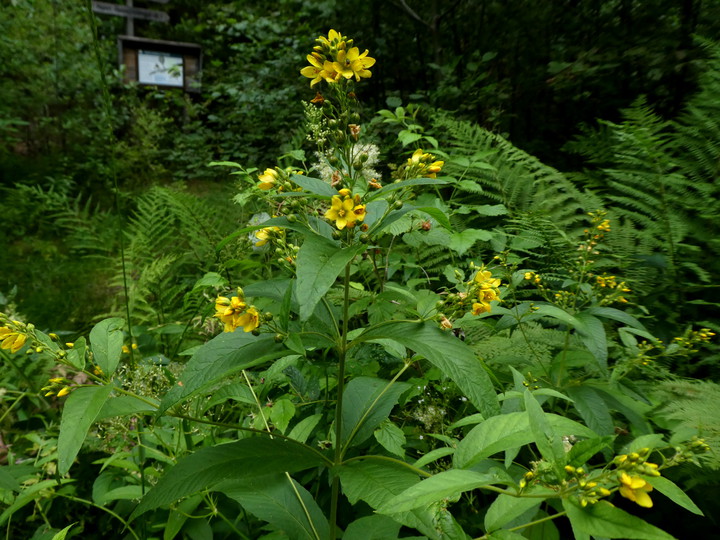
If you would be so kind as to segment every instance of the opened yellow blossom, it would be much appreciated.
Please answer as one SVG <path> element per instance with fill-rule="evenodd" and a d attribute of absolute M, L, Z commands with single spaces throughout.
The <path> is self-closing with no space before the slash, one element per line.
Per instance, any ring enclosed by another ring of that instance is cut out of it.
<path fill-rule="evenodd" d="M 279 176 L 277 171 L 273 169 L 267 168 L 259 177 L 260 183 L 258 184 L 258 188 L 265 191 L 269 190 L 275 186 L 278 182 Z"/>
<path fill-rule="evenodd" d="M 335 222 L 337 228 L 341 230 L 346 227 L 353 228 L 356 222 L 364 220 L 366 213 L 364 205 L 356 205 L 356 199 L 359 203 L 359 198 L 354 199 L 348 195 L 343 198 L 339 196 L 332 196 L 331 207 L 325 214 L 325 218 Z M 345 191 L 350 192 L 347 190 L 341 190 L 341 194 Z"/>
<path fill-rule="evenodd" d="M 254 235 L 257 240 L 253 245 L 257 247 L 261 247 L 265 245 L 273 238 L 274 234 L 280 231 L 281 229 L 277 227 L 267 227 L 255 231 Z"/>
<path fill-rule="evenodd" d="M 301 75 L 312 79 L 310 83 L 311 87 L 323 80 L 331 84 L 339 81 L 342 75 L 336 71 L 334 63 L 326 59 L 319 53 L 315 52 L 307 56 L 307 59 L 310 65 L 305 67 L 300 71 Z"/>
<path fill-rule="evenodd" d="M 367 78 L 371 77 L 371 73 L 368 68 L 375 64 L 375 59 L 368 56 L 369 52 L 367 49 L 361 54 L 358 47 L 353 47 L 347 51 L 341 50 L 338 52 L 336 61 L 332 63 L 335 71 L 347 79 L 355 78 L 358 83 L 361 78 Z"/>
<path fill-rule="evenodd" d="M 0 349 L 8 349 L 13 353 L 17 352 L 25 343 L 27 339 L 26 335 L 11 329 L 6 326 L 0 327 Z"/>
<path fill-rule="evenodd" d="M 237 328 L 242 327 L 245 332 L 251 332 L 257 328 L 260 324 L 259 313 L 254 306 L 248 307 L 239 288 L 239 295 L 231 298 L 221 297 L 216 298 L 216 311 L 215 316 L 223 322 L 225 332 L 234 332 Z"/>
<path fill-rule="evenodd" d="M 640 506 L 647 508 L 653 507 L 653 503 L 648 493 L 654 488 L 643 479 L 637 476 L 631 476 L 624 472 L 620 476 L 620 486 L 619 491 L 622 496 L 634 502 Z"/>

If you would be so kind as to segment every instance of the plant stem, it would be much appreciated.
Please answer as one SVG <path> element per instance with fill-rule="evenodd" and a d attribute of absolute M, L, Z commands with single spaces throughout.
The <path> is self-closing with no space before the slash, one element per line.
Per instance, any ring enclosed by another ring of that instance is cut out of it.
<path fill-rule="evenodd" d="M 344 292 L 343 305 L 343 315 L 342 328 L 338 353 L 337 395 L 335 417 L 334 464 L 335 468 L 341 464 L 343 455 L 341 442 L 342 426 L 342 412 L 344 385 L 346 355 L 348 347 L 347 339 L 348 329 L 349 303 L 350 271 L 351 260 L 346 266 L 343 283 Z M 331 490 L 330 540 L 336 539 L 336 525 L 339 494 L 339 477 L 335 474 L 332 479 Z"/>

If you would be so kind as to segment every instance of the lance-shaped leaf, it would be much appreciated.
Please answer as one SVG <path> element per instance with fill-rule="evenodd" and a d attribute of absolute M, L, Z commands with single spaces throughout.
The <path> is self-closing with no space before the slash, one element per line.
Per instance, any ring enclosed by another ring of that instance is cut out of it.
<path fill-rule="evenodd" d="M 82 445 L 92 424 L 97 418 L 112 390 L 112 386 L 93 386 L 78 388 L 71 393 L 64 405 L 60 426 L 60 432 L 58 438 L 58 471 L 62 475 L 67 473 Z"/>
<path fill-rule="evenodd" d="M 486 417 L 494 416 L 500 412 L 497 396 L 489 376 L 481 361 L 467 345 L 450 333 L 444 332 L 433 324 L 426 322 L 395 321 L 385 324 L 381 324 L 367 330 L 354 340 L 352 344 L 377 339 L 391 339 L 420 354 L 455 382 L 477 409 Z"/>
<path fill-rule="evenodd" d="M 355 256 L 360 254 L 366 249 L 366 245 L 358 245 L 346 248 L 341 248 L 334 242 L 316 234 L 308 233 L 301 247 L 297 257 L 297 277 L 296 296 L 300 309 L 300 317 L 304 322 L 311 316 L 317 304 L 321 299 L 334 284 L 339 275 Z"/>
<path fill-rule="evenodd" d="M 324 198 L 328 198 L 339 195 L 337 191 L 328 183 L 320 179 L 309 177 L 303 175 L 293 174 L 291 178 L 292 181 L 301 187 L 306 191 Z"/>
<path fill-rule="evenodd" d="M 286 349 L 281 345 L 275 342 L 274 337 L 268 334 L 257 336 L 237 330 L 231 333 L 220 334 L 197 350 L 188 363 L 177 385 L 172 388 L 163 398 L 157 413 L 159 416 L 171 407 L 216 383 L 242 370 L 279 357 L 286 353 Z"/>
<path fill-rule="evenodd" d="M 204 489 L 212 488 L 223 481 L 236 480 L 244 480 L 273 473 L 294 472 L 315 467 L 329 463 L 319 452 L 305 445 L 291 441 L 263 436 L 244 439 L 233 443 L 201 448 L 193 454 L 183 459 L 165 474 L 145 496 L 132 514 L 132 519 L 150 510 L 166 505 Z"/>
<path fill-rule="evenodd" d="M 563 498 L 562 502 L 572 526 L 573 531 L 603 538 L 638 540 L 674 540 L 674 537 L 649 523 L 618 508 L 606 501 L 602 500 L 593 505 L 582 508 L 578 502 L 572 498 Z"/>

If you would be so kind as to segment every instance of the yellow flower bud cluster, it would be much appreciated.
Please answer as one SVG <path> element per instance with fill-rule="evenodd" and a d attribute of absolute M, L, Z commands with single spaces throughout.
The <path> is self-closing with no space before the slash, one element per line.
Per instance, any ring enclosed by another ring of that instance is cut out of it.
<path fill-rule="evenodd" d="M 589 504 L 596 504 L 601 498 L 609 496 L 611 493 L 610 489 L 602 485 L 598 481 L 598 477 L 591 479 L 587 472 L 581 467 L 575 467 L 568 465 L 564 467 L 565 472 L 571 477 L 570 483 L 576 483 L 578 488 L 577 497 L 582 507 L 586 507 Z"/>
<path fill-rule="evenodd" d="M 629 301 L 622 295 L 625 293 L 631 292 L 625 281 L 618 282 L 616 276 L 604 274 L 600 276 L 595 276 L 596 285 L 602 293 L 604 295 L 600 301 L 600 305 L 607 305 L 615 302 L 626 303 Z"/>
<path fill-rule="evenodd" d="M 293 174 L 298 175 L 302 175 L 304 171 L 294 170 L 292 167 L 284 169 L 276 168 L 266 168 L 263 173 L 258 175 L 258 182 L 257 187 L 263 191 L 269 191 L 276 188 L 279 192 L 302 191 L 302 188 L 298 188 L 289 180 Z"/>
<path fill-rule="evenodd" d="M 71 382 L 67 379 L 63 377 L 57 377 L 49 379 L 49 384 L 43 387 L 41 390 L 46 398 L 56 394 L 58 398 L 59 397 L 63 397 L 67 395 L 72 391 Z"/>
<path fill-rule="evenodd" d="M 311 54 L 307 55 L 307 59 L 310 65 L 303 68 L 300 73 L 304 76 L 311 79 L 310 85 L 311 87 L 323 80 L 331 85 L 355 78 L 358 82 L 363 78 L 370 78 L 372 74 L 368 68 L 372 67 L 375 63 L 375 59 L 368 56 L 369 52 L 367 48 L 362 54 L 358 47 L 353 47 L 353 41 L 331 28 L 327 37 L 319 36 L 316 40 L 316 45 Z"/>
<path fill-rule="evenodd" d="M 230 298 L 219 296 L 215 301 L 215 306 L 216 312 L 214 316 L 224 323 L 224 332 L 234 332 L 237 328 L 242 327 L 245 332 L 251 332 L 257 329 L 260 324 L 260 315 L 255 306 L 248 306 L 245 301 L 242 289 L 238 288 L 237 295 Z"/>

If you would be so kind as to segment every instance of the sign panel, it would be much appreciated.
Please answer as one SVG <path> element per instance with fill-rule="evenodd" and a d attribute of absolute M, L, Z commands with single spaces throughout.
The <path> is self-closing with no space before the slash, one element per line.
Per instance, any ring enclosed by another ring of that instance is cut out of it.
<path fill-rule="evenodd" d="M 98 1 L 92 1 L 92 10 L 97 13 L 109 15 L 113 15 L 138 19 L 151 20 L 165 23 L 169 22 L 169 15 L 164 12 L 147 9 L 121 5 Z"/>
<path fill-rule="evenodd" d="M 183 56 L 161 52 L 151 51 L 139 50 L 137 63 L 138 67 L 138 82 L 142 84 L 149 84 L 179 87 L 184 87 L 184 81 Z"/>

